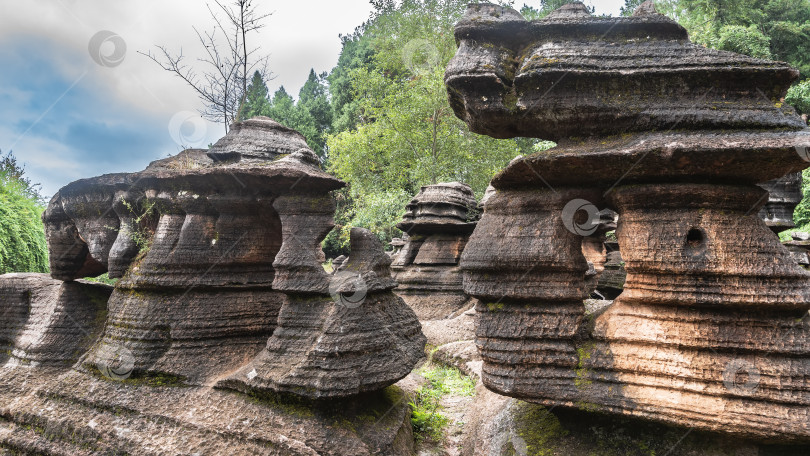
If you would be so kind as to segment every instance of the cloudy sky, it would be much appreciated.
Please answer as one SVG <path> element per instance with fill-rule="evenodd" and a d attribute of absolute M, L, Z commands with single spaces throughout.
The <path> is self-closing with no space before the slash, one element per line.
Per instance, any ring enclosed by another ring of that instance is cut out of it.
<path fill-rule="evenodd" d="M 180 152 L 180 144 L 205 146 L 225 134 L 222 125 L 205 122 L 194 115 L 202 105 L 191 88 L 137 52 L 151 50 L 158 43 L 185 54 L 190 62 L 201 53 L 192 25 L 207 31 L 214 26 L 203 0 L 142 0 L 137 2 L 93 0 L 44 0 L 28 1 L 0 0 L 0 151 L 13 151 L 33 181 L 42 183 L 42 192 L 47 198 L 72 180 L 113 172 L 129 172 L 143 169 L 150 161 Z M 340 52 L 339 34 L 349 34 L 369 16 L 371 8 L 368 0 L 256 0 L 260 11 L 273 14 L 265 20 L 266 27 L 252 38 L 269 57 L 269 68 L 276 77 L 267 83 L 272 92 L 283 84 L 289 93 L 296 94 L 312 68 L 319 72 L 332 70 Z M 585 2 L 595 6 L 597 13 L 616 15 L 624 0 L 594 0 Z M 91 55 L 92 42 L 102 43 L 98 53 Z M 541 2 L 525 2 L 537 6 Z"/>

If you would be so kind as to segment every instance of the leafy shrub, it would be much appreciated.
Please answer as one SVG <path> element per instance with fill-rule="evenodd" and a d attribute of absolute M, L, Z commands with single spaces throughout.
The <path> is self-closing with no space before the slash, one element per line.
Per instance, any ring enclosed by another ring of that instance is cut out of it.
<path fill-rule="evenodd" d="M 715 47 L 721 50 L 730 51 L 746 55 L 757 58 L 768 59 L 772 58 L 770 47 L 770 38 L 766 36 L 754 26 L 747 27 L 736 25 L 728 25 L 720 29 Z"/>
<path fill-rule="evenodd" d="M 789 89 L 785 98 L 786 102 L 794 107 L 800 114 L 810 114 L 810 79 L 807 79 L 794 85 Z"/>
<path fill-rule="evenodd" d="M 0 274 L 12 272 L 48 272 L 47 248 L 41 215 L 44 208 L 35 187 L 24 177 L 22 168 L 17 165 L 14 156 L 10 154 L 0 157 Z"/>

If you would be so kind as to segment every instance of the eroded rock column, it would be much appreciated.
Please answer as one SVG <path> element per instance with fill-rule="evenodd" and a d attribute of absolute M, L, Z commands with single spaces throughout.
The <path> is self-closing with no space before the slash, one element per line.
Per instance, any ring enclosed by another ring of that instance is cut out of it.
<path fill-rule="evenodd" d="M 278 269 L 275 286 L 286 293 L 285 302 L 279 314 L 277 327 L 265 348 L 255 359 L 227 379 L 218 383 L 219 387 L 248 392 L 267 392 L 292 394 L 310 399 L 339 398 L 382 389 L 405 377 L 422 356 L 425 342 L 417 316 L 402 300 L 391 292 L 395 285 L 390 275 L 390 261 L 377 237 L 366 229 L 353 228 L 351 232 L 351 254 L 340 270 L 331 276 L 317 274 L 314 267 L 324 270 L 317 260 L 316 252 L 332 223 L 330 206 L 325 199 L 314 199 L 322 204 L 309 204 L 310 212 L 294 217 L 283 209 L 292 199 L 278 206 L 284 225 L 290 227 L 281 250 L 288 253 L 273 265 Z"/>

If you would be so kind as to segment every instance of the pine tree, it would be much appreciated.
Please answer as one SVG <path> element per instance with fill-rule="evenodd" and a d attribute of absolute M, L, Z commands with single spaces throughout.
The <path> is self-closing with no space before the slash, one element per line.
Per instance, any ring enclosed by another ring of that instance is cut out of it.
<path fill-rule="evenodd" d="M 270 102 L 268 98 L 268 89 L 260 73 L 255 71 L 250 83 L 247 88 L 246 96 L 240 110 L 239 119 L 244 120 L 257 116 L 268 114 L 270 107 Z"/>

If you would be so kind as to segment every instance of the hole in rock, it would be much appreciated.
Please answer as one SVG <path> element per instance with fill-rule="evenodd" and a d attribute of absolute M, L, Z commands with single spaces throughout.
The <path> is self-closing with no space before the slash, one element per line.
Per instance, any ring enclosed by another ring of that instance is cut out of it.
<path fill-rule="evenodd" d="M 703 231 L 697 228 L 693 228 L 688 231 L 686 239 L 686 243 L 687 247 L 692 248 L 698 248 L 704 244 L 704 235 Z"/>

